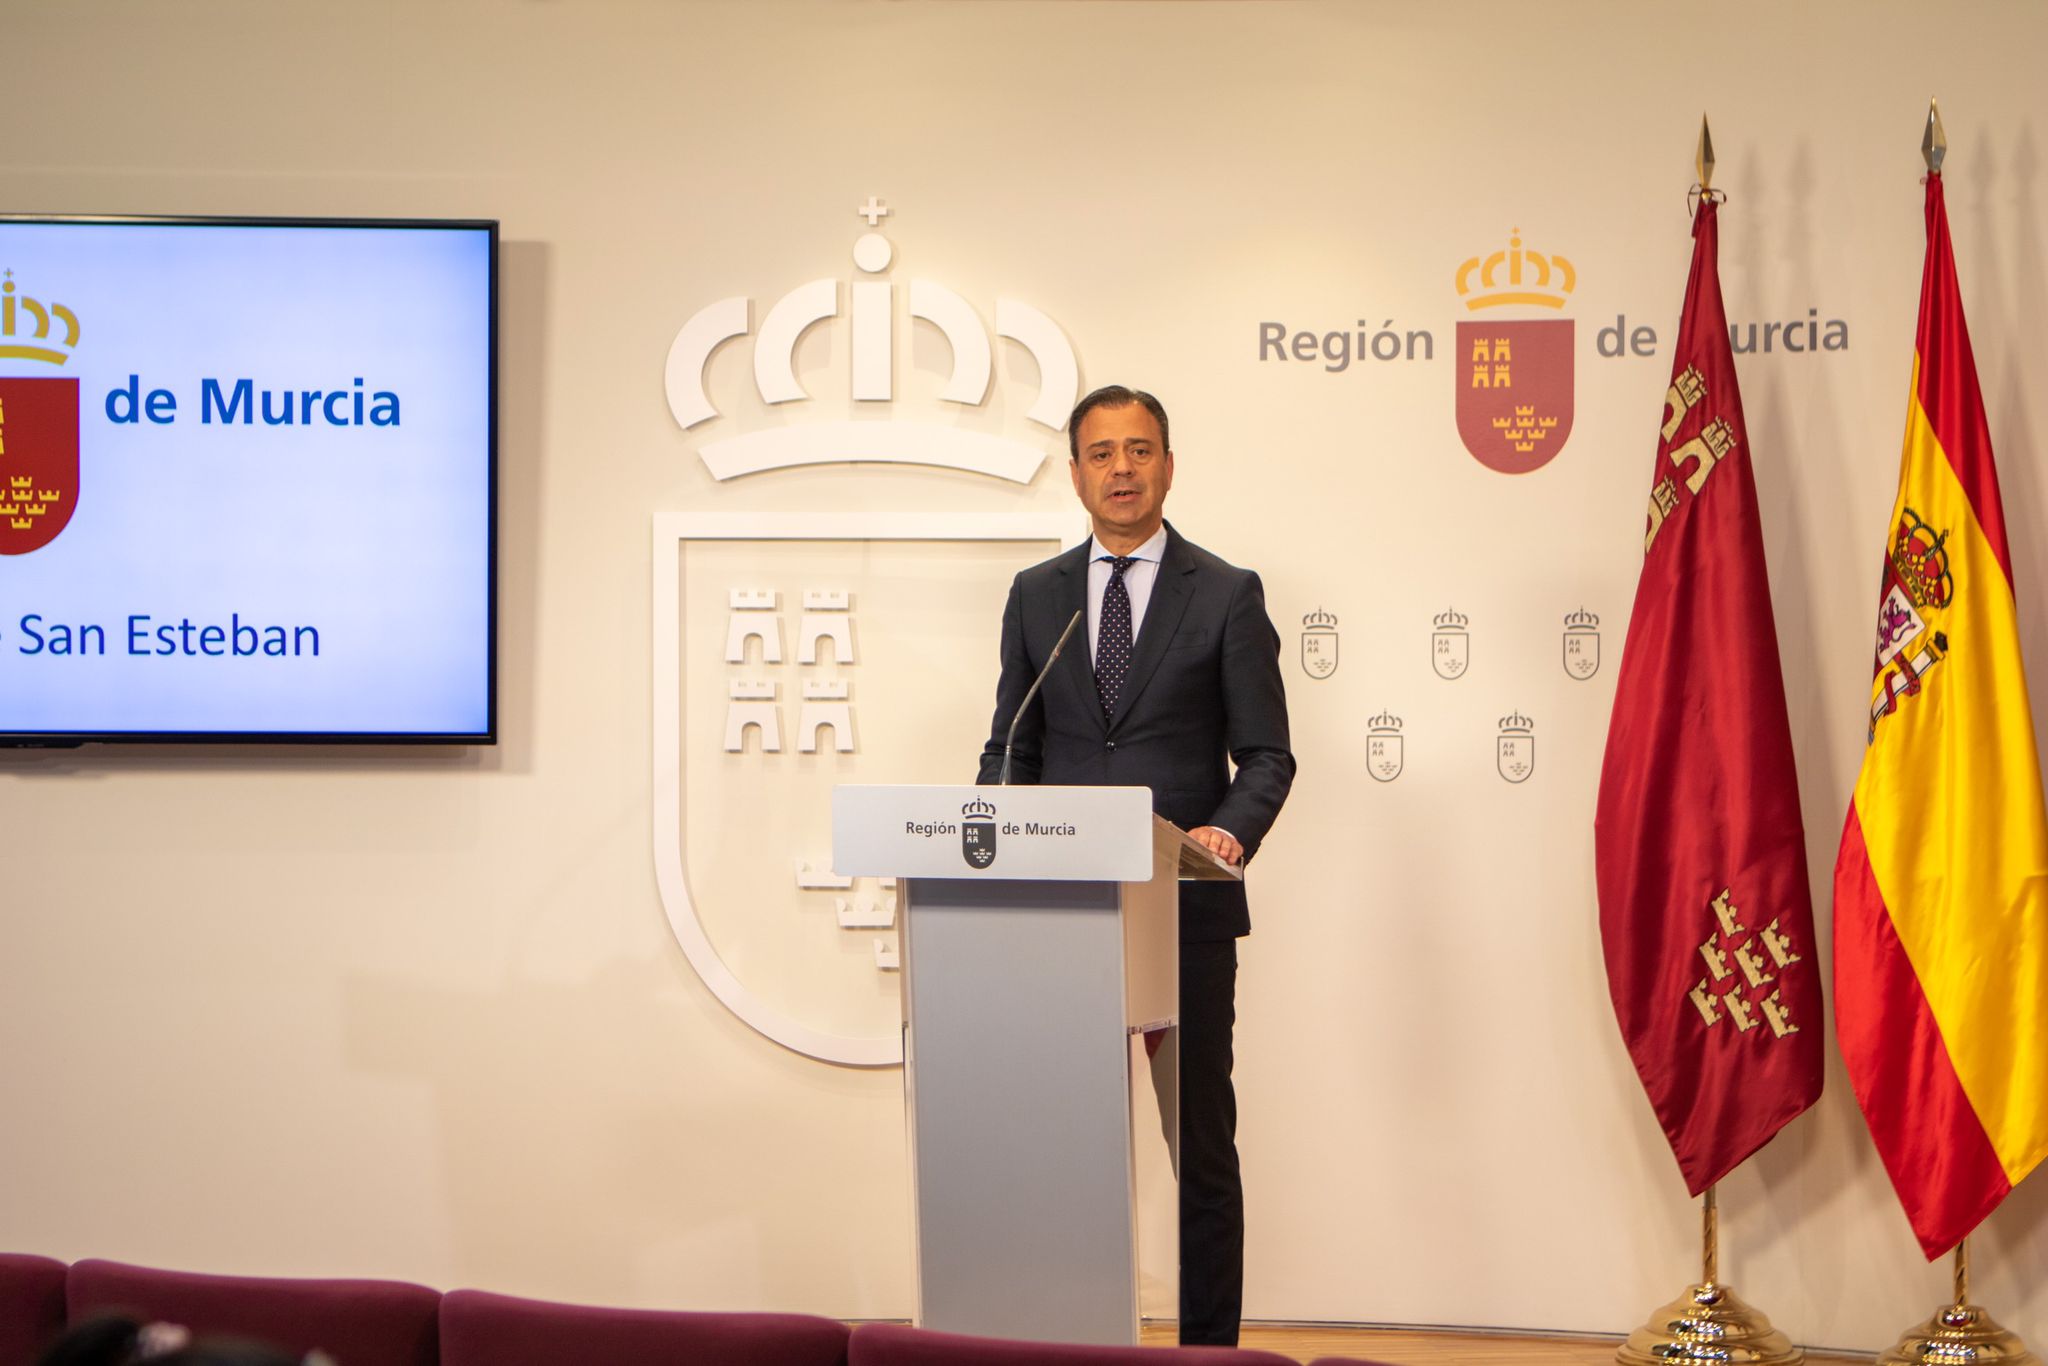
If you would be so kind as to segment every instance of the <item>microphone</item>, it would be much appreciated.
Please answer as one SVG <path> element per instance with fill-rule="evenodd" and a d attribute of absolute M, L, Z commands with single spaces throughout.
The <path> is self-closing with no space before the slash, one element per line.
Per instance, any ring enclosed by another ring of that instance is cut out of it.
<path fill-rule="evenodd" d="M 1039 691 L 1045 679 L 1084 615 L 1085 607 L 1077 610 L 1064 629 L 1040 672 L 1017 709 L 1007 732 L 998 784 L 1009 786 L 1012 767 L 1012 752 L 1016 732 L 1026 710 Z"/>

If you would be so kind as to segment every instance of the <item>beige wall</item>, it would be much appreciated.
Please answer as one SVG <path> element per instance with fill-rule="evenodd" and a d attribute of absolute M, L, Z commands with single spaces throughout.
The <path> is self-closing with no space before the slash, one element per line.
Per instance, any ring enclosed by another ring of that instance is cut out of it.
<path fill-rule="evenodd" d="M 1678 1289 L 1696 1264 L 1696 1221 L 1612 1028 L 1592 918 L 1590 812 L 1688 243 L 1684 196 L 1701 108 L 1716 119 L 1730 317 L 1846 321 L 1847 351 L 1742 357 L 1819 906 L 1859 752 L 1876 556 L 1894 480 L 1921 249 L 1918 132 L 1930 92 L 1947 101 L 1951 214 L 2013 532 L 2028 650 L 2048 661 L 2038 321 L 2047 314 L 2038 5 L 1162 4 L 25 3 L 7 0 L 3 199 L 7 210 L 488 216 L 502 219 L 501 746 L 470 752 L 137 749 L 1 756 L 0 1247 L 232 1271 L 385 1275 L 598 1302 L 905 1315 L 912 1299 L 899 1074 L 825 1067 L 761 1039 L 711 998 L 676 947 L 652 876 L 648 526 L 659 511 L 1064 512 L 1071 497 L 1056 463 L 1025 488 L 942 471 L 837 468 L 713 484 L 663 403 L 662 361 L 676 328 L 703 304 L 849 274 L 855 203 L 883 194 L 902 278 L 927 274 L 988 309 L 1006 294 L 1055 317 L 1089 381 L 1144 381 L 1174 408 L 1178 526 L 1264 576 L 1284 641 L 1303 776 L 1259 867 L 1239 1005 L 1252 1317 L 1624 1329 Z M 1834 1061 L 1823 1103 L 1724 1185 L 1724 1269 L 1798 1340 L 1875 1348 L 1934 1303 L 1946 1276 L 1921 1263 Z M 1493 475 L 1461 450 L 1451 416 L 1455 268 L 1514 230 L 1578 265 L 1576 423 L 1567 451 L 1535 475 Z M 933 656 L 931 727 L 878 707 L 863 753 L 916 749 L 935 778 L 964 774 L 987 686 L 995 596 Z M 2038 1180 L 2012 1197 L 1976 1242 L 1980 1298 L 2037 1342 L 2048 1337 L 2048 1195 Z M 1434 361 L 1322 366 L 1258 360 L 1260 322 L 1325 331 L 1363 321 L 1434 333 Z M 824 923 L 804 948 L 832 960 L 835 1022 L 887 1014 L 889 987 Z M 1006 351 L 989 408 L 947 420 L 1027 438 L 1032 366 Z M 1363 778 L 1363 718 L 1387 707 L 1406 718 L 1409 771 L 1391 785 Z M 1449 606 L 1473 618 L 1474 673 L 1447 685 L 1428 671 L 1429 618 Z M 1492 773 L 1495 720 L 1516 709 L 1537 719 L 1539 772 L 1517 787 Z M 733 431 L 798 420 L 753 401 L 740 342 L 710 367 Z M 1300 615 L 1321 605 L 1342 617 L 1341 671 L 1314 683 L 1295 664 Z M 845 335 L 821 328 L 798 355 L 827 415 L 845 413 Z M 1586 684 L 1556 666 L 1562 615 L 1597 611 L 1609 664 Z M 898 350 L 902 408 L 932 415 L 945 353 L 924 333 Z M 1665 338 L 1655 359 L 1598 359 L 1593 333 L 1622 312 Z M 781 970 L 727 902 L 726 949 L 765 981 Z"/>

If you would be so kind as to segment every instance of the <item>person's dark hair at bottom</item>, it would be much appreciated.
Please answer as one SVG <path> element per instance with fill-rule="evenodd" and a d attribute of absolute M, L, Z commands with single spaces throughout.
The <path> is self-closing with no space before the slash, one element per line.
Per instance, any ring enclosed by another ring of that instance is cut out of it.
<path fill-rule="evenodd" d="M 179 1326 L 156 1323 L 146 1324 L 129 1315 L 112 1314 L 95 1317 L 72 1328 L 50 1345 L 37 1360 L 36 1366 L 271 1366 L 308 1366 L 315 1362 L 332 1363 L 319 1354 L 303 1359 L 262 1343 L 225 1336 L 212 1336 L 196 1339 Z"/>

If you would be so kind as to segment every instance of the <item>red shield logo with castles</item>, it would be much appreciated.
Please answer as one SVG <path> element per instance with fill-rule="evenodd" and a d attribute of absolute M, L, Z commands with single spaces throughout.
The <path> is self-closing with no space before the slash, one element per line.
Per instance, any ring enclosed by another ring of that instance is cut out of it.
<path fill-rule="evenodd" d="M 1574 325 L 1570 319 L 1457 323 L 1457 424 L 1467 450 L 1489 469 L 1513 475 L 1542 468 L 1562 450 L 1572 428 L 1574 376 L 1573 357 Z"/>
<path fill-rule="evenodd" d="M 79 381 L 68 378 L 0 378 L 0 555 L 20 555 L 38 550 L 56 537 L 70 521 L 79 498 Z"/>
<path fill-rule="evenodd" d="M 1574 399 L 1573 321 L 1564 317 L 1494 321 L 1494 310 L 1563 309 L 1577 285 L 1577 269 L 1569 258 L 1526 248 L 1517 228 L 1505 249 L 1469 258 L 1457 269 L 1456 288 L 1466 309 L 1488 320 L 1459 322 L 1453 358 L 1457 424 L 1465 447 L 1485 466 L 1500 473 L 1523 474 L 1540 468 L 1561 453 L 1571 431 Z"/>

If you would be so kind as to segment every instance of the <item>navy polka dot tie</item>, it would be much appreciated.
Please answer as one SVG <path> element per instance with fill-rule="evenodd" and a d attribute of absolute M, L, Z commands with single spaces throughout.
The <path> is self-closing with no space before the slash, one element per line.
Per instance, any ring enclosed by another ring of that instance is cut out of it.
<path fill-rule="evenodd" d="M 1105 589 L 1101 606 L 1095 662 L 1095 677 L 1105 717 L 1113 716 L 1130 666 L 1132 646 L 1132 608 L 1124 579 L 1125 571 L 1136 562 L 1136 557 L 1104 557 L 1112 566 L 1111 577 Z"/>

